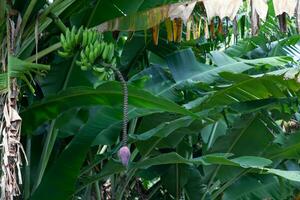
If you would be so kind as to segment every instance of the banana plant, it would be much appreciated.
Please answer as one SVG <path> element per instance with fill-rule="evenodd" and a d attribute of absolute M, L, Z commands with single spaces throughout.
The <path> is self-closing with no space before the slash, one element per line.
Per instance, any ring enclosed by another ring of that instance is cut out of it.
<path fill-rule="evenodd" d="M 24 199 L 147 199 L 293 199 L 299 194 L 299 112 L 298 59 L 296 26 L 288 20 L 287 32 L 282 34 L 272 8 L 266 21 L 261 23 L 257 37 L 250 36 L 250 27 L 246 4 L 242 8 L 233 22 L 216 19 L 208 28 L 204 9 L 199 3 L 190 17 L 197 22 L 200 36 L 189 40 L 184 39 L 179 43 L 169 41 L 171 27 L 167 18 L 161 11 L 175 3 L 187 3 L 183 1 L 152 1 L 136 0 L 127 4 L 120 0 L 84 1 L 80 0 L 30 1 L 0 1 L 0 19 L 1 61 L 0 88 L 3 124 L 1 132 L 3 142 L 7 138 L 17 154 L 11 155 L 4 144 L 2 164 L 8 159 L 12 164 L 13 180 L 24 180 L 22 185 L 15 183 L 13 189 L 1 186 L 3 199 L 11 199 L 17 195 Z M 159 34 L 152 38 L 150 30 L 144 30 L 160 24 Z M 98 28 L 108 24 L 113 26 L 100 33 Z M 118 152 L 126 143 L 125 156 L 119 156 Z M 189 33 L 184 24 L 183 38 Z M 21 142 L 27 155 L 23 157 Z M 2 182 L 7 173 L 2 173 Z M 150 16 L 155 19 L 146 22 Z"/>

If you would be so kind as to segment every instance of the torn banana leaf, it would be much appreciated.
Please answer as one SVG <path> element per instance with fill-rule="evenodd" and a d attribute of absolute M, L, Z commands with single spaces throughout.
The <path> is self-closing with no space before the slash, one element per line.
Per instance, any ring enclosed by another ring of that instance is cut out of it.
<path fill-rule="evenodd" d="M 189 18 L 192 12 L 197 1 L 195 0 L 188 3 L 177 3 L 163 6 L 151 9 L 146 11 L 142 11 L 134 14 L 122 17 L 103 23 L 96 27 L 100 32 L 111 31 L 138 31 L 148 29 L 157 25 L 164 21 L 171 16 L 174 17 L 180 18 L 184 20 Z"/>
<path fill-rule="evenodd" d="M 197 33 L 198 29 L 198 25 L 197 21 L 194 21 L 192 27 L 193 25 L 193 32 L 192 30 L 193 34 L 193 38 L 194 40 L 198 39 L 198 34 Z"/>
<path fill-rule="evenodd" d="M 183 22 L 184 21 L 180 18 L 176 18 L 175 20 L 174 18 L 173 25 L 173 29 L 174 41 L 177 42 L 181 42 L 182 38 Z"/>
<path fill-rule="evenodd" d="M 173 33 L 172 22 L 170 18 L 167 18 L 165 22 L 166 29 L 167 33 L 167 38 L 168 42 L 172 42 L 173 40 Z"/>
<path fill-rule="evenodd" d="M 224 35 L 223 26 L 222 21 L 223 20 L 219 18 L 218 23 L 218 32 L 220 35 Z"/>
<path fill-rule="evenodd" d="M 273 3 L 276 16 L 280 15 L 284 13 L 287 13 L 290 17 L 294 16 L 295 11 L 297 4 L 297 0 L 273 0 Z"/>
<path fill-rule="evenodd" d="M 161 26 L 157 25 L 153 27 L 152 28 L 152 33 L 153 43 L 156 45 L 158 45 L 159 35 L 159 27 Z"/>
<path fill-rule="evenodd" d="M 186 33 L 186 41 L 189 41 L 190 40 L 191 30 L 192 24 L 192 20 L 190 20 L 187 22 Z"/>
<path fill-rule="evenodd" d="M 207 39 L 211 38 L 210 37 L 208 23 L 205 19 L 204 31 L 205 37 Z"/>
<path fill-rule="evenodd" d="M 243 2 L 243 0 L 203 0 L 203 3 L 207 14 L 208 20 L 212 20 L 214 16 L 215 18 L 216 16 L 220 17 L 222 19 L 226 17 L 228 17 L 232 20 L 233 20 L 237 13 Z"/>
<path fill-rule="evenodd" d="M 141 12 L 131 15 L 122 17 L 103 23 L 96 27 L 100 32 L 111 31 L 136 31 L 145 30 L 155 26 L 159 24 L 165 20 L 168 17 L 169 5 L 165 6 L 164 6 L 157 8 L 151 9 L 147 11 Z"/>

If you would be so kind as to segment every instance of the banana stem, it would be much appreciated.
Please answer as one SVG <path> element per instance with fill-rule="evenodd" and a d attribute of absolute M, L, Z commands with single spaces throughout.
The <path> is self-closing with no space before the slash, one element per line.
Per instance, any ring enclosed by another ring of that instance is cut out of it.
<path fill-rule="evenodd" d="M 51 12 L 50 12 L 48 16 L 49 16 L 60 30 L 64 33 L 66 32 L 67 28 L 65 25 L 58 16 Z"/>

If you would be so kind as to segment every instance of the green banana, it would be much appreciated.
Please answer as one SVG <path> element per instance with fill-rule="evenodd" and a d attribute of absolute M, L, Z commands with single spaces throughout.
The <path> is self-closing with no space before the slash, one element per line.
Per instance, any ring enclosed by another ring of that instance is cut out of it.
<path fill-rule="evenodd" d="M 116 63 L 116 58 L 114 57 L 111 62 L 112 65 L 115 65 Z"/>
<path fill-rule="evenodd" d="M 81 60 L 82 61 L 87 62 L 88 60 L 85 53 L 84 53 L 82 50 L 80 54 Z"/>
<path fill-rule="evenodd" d="M 96 57 L 98 57 L 100 54 L 100 48 L 98 44 L 97 43 L 94 47 L 94 51 L 93 51 Z"/>
<path fill-rule="evenodd" d="M 61 33 L 60 37 L 60 41 L 62 45 L 63 49 L 66 49 L 67 44 L 66 39 L 63 33 L 62 35 Z"/>
<path fill-rule="evenodd" d="M 67 29 L 66 32 L 66 50 L 71 50 L 71 33 L 69 29 Z"/>
<path fill-rule="evenodd" d="M 78 60 L 75 62 L 78 66 L 81 66 L 82 64 L 82 62 Z"/>
<path fill-rule="evenodd" d="M 73 49 L 76 45 L 76 30 L 75 26 L 73 26 L 71 32 L 71 46 Z"/>
<path fill-rule="evenodd" d="M 114 55 L 114 45 L 115 44 L 111 43 L 109 45 L 109 53 L 107 59 L 108 62 L 110 63 L 111 62 Z"/>
<path fill-rule="evenodd" d="M 92 40 L 93 31 L 92 33 L 92 31 L 88 31 L 88 36 L 87 43 L 88 41 L 87 45 L 90 44 L 91 44 Z"/>
<path fill-rule="evenodd" d="M 88 59 L 89 57 L 90 51 L 90 47 L 88 46 L 86 46 L 85 50 L 85 54 Z"/>
<path fill-rule="evenodd" d="M 81 49 L 79 59 L 75 61 L 76 65 L 80 66 L 81 70 L 85 71 L 92 69 L 97 76 L 100 80 L 110 80 L 114 77 L 113 72 L 95 61 L 99 58 L 105 62 L 115 65 L 116 59 L 114 56 L 115 47 L 113 43 L 107 43 L 103 41 L 103 35 L 96 30 L 89 29 L 81 27 L 78 30 L 73 26 L 71 30 L 67 29 L 65 33 L 60 35 L 60 40 L 62 45 L 63 51 L 58 51 L 58 54 L 62 57 L 68 57 L 72 55 L 75 48 L 80 45 Z"/>
<path fill-rule="evenodd" d="M 102 56 L 102 59 L 105 60 L 107 59 L 110 47 L 108 46 L 110 45 L 105 45 Z"/>
<path fill-rule="evenodd" d="M 88 56 L 89 60 L 89 62 L 92 63 L 94 63 L 95 59 L 94 60 L 95 56 L 95 55 L 93 51 L 91 51 L 89 55 L 88 53 L 89 58 Z"/>
<path fill-rule="evenodd" d="M 98 46 L 94 47 L 94 48 L 93 52 L 95 56 L 94 60 L 96 60 L 99 56 L 100 55 L 99 52 L 99 47 Z"/>
<path fill-rule="evenodd" d="M 102 55 L 104 49 L 106 45 L 106 43 L 102 41 L 100 45 L 99 55 Z"/>
<path fill-rule="evenodd" d="M 82 71 L 87 71 L 88 69 L 88 67 L 83 65 L 80 66 Z"/>
<path fill-rule="evenodd" d="M 105 71 L 105 69 L 104 68 L 94 67 L 93 66 L 93 70 L 97 72 L 100 72 L 101 73 Z"/>
<path fill-rule="evenodd" d="M 76 37 L 76 45 L 77 45 L 81 42 L 82 38 L 83 31 L 83 27 L 81 26 L 77 32 Z"/>
<path fill-rule="evenodd" d="M 60 56 L 66 58 L 70 56 L 70 53 L 68 52 L 64 52 L 59 50 L 58 53 Z"/>
<path fill-rule="evenodd" d="M 83 37 L 82 46 L 85 47 L 88 43 L 88 30 L 87 29 L 83 31 Z"/>

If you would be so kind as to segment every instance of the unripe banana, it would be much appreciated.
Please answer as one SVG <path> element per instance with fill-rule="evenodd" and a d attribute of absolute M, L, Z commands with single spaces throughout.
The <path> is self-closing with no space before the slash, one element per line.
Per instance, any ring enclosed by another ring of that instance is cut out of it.
<path fill-rule="evenodd" d="M 100 51 L 99 55 L 102 55 L 104 49 L 106 45 L 106 43 L 102 41 L 100 45 L 100 49 L 99 53 Z"/>
<path fill-rule="evenodd" d="M 111 62 L 114 55 L 114 44 L 112 43 L 110 43 L 109 48 L 110 46 L 109 51 L 109 53 L 107 59 L 108 62 L 110 63 Z"/>
<path fill-rule="evenodd" d="M 88 60 L 85 53 L 84 53 L 82 50 L 80 54 L 81 60 L 82 61 L 87 61 Z"/>
<path fill-rule="evenodd" d="M 98 46 L 96 46 L 93 51 L 95 56 L 95 59 L 94 60 L 98 59 L 96 58 L 100 55 L 99 51 L 100 53 L 99 49 L 100 50 Z"/>
<path fill-rule="evenodd" d="M 89 46 L 86 46 L 85 50 L 85 54 L 88 59 L 89 53 L 90 55 L 90 50 Z"/>
<path fill-rule="evenodd" d="M 88 60 L 84 58 L 85 59 L 80 60 L 82 61 L 82 65 L 87 66 L 88 66 Z"/>
<path fill-rule="evenodd" d="M 81 39 L 80 36 L 80 34 L 78 32 L 75 36 L 75 43 L 77 47 L 77 44 L 79 44 Z"/>
<path fill-rule="evenodd" d="M 90 44 L 91 44 L 92 38 L 93 33 L 90 31 L 88 31 L 87 36 L 88 37 L 87 41 L 87 45 Z"/>
<path fill-rule="evenodd" d="M 71 49 L 71 33 L 69 29 L 67 29 L 66 32 L 66 49 Z"/>
<path fill-rule="evenodd" d="M 62 33 L 60 36 L 60 40 L 63 48 L 66 49 L 66 45 L 67 46 L 65 37 Z"/>
<path fill-rule="evenodd" d="M 106 60 L 108 56 L 109 50 L 110 49 L 109 45 L 105 45 L 105 47 L 103 51 L 102 58 L 104 60 Z"/>
<path fill-rule="evenodd" d="M 81 65 L 81 70 L 83 71 L 87 71 L 88 69 L 88 67 L 83 65 Z"/>
<path fill-rule="evenodd" d="M 93 44 L 97 39 L 97 35 L 95 31 L 92 31 L 92 37 L 91 40 Z"/>
<path fill-rule="evenodd" d="M 93 67 L 93 70 L 97 72 L 101 73 L 105 71 L 105 69 L 101 67 L 102 68 L 97 67 Z"/>
<path fill-rule="evenodd" d="M 76 43 L 79 44 L 82 40 L 83 31 L 83 27 L 81 26 L 78 31 L 76 35 Z"/>
<path fill-rule="evenodd" d="M 111 62 L 112 65 L 115 65 L 116 63 L 116 58 L 114 57 Z"/>
<path fill-rule="evenodd" d="M 82 62 L 78 60 L 77 59 L 76 64 L 79 66 L 83 65 L 82 64 Z"/>
<path fill-rule="evenodd" d="M 70 56 L 70 53 L 68 52 L 58 51 L 58 54 L 62 57 L 66 58 Z"/>
<path fill-rule="evenodd" d="M 84 30 L 83 33 L 83 37 L 82 46 L 85 47 L 88 43 L 88 30 Z"/>
<path fill-rule="evenodd" d="M 92 63 L 94 63 L 95 59 L 95 55 L 93 51 L 91 51 L 89 55 L 88 53 L 89 58 L 88 56 L 89 60 L 89 62 Z"/>
<path fill-rule="evenodd" d="M 76 44 L 76 30 L 75 26 L 73 26 L 71 32 L 71 47 L 74 48 Z"/>

